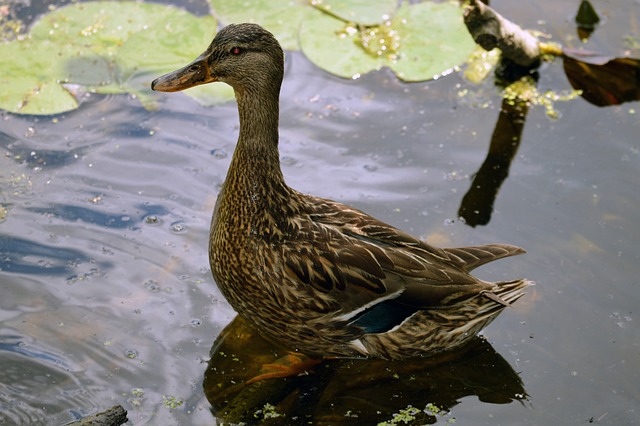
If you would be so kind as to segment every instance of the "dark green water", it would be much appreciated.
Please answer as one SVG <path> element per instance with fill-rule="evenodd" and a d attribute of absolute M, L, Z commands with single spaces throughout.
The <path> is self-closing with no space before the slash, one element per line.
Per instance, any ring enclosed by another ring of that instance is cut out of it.
<path fill-rule="evenodd" d="M 424 380 L 438 386 L 461 382 L 471 390 L 456 394 L 440 424 L 456 418 L 456 425 L 633 424 L 640 422 L 640 332 L 638 327 L 640 211 L 637 182 L 640 171 L 640 104 L 636 102 L 600 109 L 580 99 L 555 105 L 561 118 L 551 121 L 540 106 L 529 111 L 518 151 L 495 202 L 489 225 L 472 228 L 456 217 L 473 175 L 483 162 L 500 109 L 500 97 L 487 88 L 477 89 L 455 74 L 433 82 L 405 85 L 384 70 L 351 82 L 335 78 L 311 66 L 301 53 L 289 53 L 281 107 L 281 156 L 286 180 L 295 189 L 349 203 L 436 245 L 449 246 L 504 242 L 526 247 L 528 254 L 483 267 L 477 275 L 492 280 L 528 277 L 538 284 L 486 329 L 484 335 L 498 359 L 516 372 L 528 397 L 523 403 L 493 400 L 480 391 L 482 380 L 463 368 L 455 378 L 436 369 Z M 0 424 L 59 424 L 120 403 L 128 410 L 132 425 L 215 424 L 201 386 L 213 341 L 235 315 L 211 279 L 206 252 L 210 215 L 237 139 L 237 117 L 234 103 L 205 109 L 184 95 L 163 95 L 159 110 L 149 112 L 128 96 L 89 96 L 77 111 L 51 117 L 17 116 L 0 112 L 0 204 L 8 211 L 0 229 Z M 578 2 L 515 2 L 498 1 L 491 5 L 526 27 L 541 29 L 564 43 L 578 46 L 570 20 Z M 625 49 L 624 36 L 638 36 L 639 2 L 593 3 L 607 17 L 587 47 L 617 55 Z M 541 66 L 538 89 L 562 91 L 570 89 L 559 62 Z M 404 394 L 400 405 L 385 407 L 392 413 L 409 404 L 422 408 L 436 396 L 412 390 L 414 399 Z M 470 96 L 458 96 L 466 88 L 487 105 L 478 108 Z M 356 380 L 339 369 L 332 377 Z M 169 407 L 172 396 L 184 402 L 176 408 Z M 500 381 L 488 381 L 486 388 L 500 387 Z M 333 388 L 336 401 L 345 399 Z"/>

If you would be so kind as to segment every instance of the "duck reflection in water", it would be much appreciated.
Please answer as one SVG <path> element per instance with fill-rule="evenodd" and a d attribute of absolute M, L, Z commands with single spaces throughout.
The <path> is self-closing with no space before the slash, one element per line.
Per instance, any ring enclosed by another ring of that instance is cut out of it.
<path fill-rule="evenodd" d="M 210 361 L 204 377 L 204 391 L 212 407 L 213 414 L 220 420 L 234 424 L 261 424 L 265 418 L 273 417 L 272 424 L 311 424 L 318 425 L 359 424 L 368 425 L 390 420 L 394 414 L 410 406 L 416 408 L 412 424 L 433 424 L 455 406 L 465 396 L 477 396 L 480 401 L 493 404 L 506 404 L 515 401 L 525 402 L 527 396 L 520 377 L 486 340 L 476 336 L 463 347 L 435 357 L 397 361 L 336 359 L 319 364 L 304 375 L 246 383 L 259 373 L 261 365 L 283 359 L 288 353 L 286 349 L 271 343 L 254 330 L 242 317 L 238 316 L 225 328 L 212 347 Z M 434 406 L 441 410 L 436 416 Z M 265 407 L 273 407 L 269 412 L 265 412 Z"/>

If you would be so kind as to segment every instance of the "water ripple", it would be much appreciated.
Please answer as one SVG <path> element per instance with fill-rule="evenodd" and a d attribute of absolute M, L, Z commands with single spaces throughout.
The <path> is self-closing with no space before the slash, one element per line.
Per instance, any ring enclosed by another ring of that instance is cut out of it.
<path fill-rule="evenodd" d="M 89 257 L 82 252 L 78 250 L 47 245 L 31 240 L 4 234 L 0 234 L 0 271 L 16 273 L 57 275 L 69 274 L 72 270 L 71 263 L 76 262 L 85 262 L 89 261 Z"/>

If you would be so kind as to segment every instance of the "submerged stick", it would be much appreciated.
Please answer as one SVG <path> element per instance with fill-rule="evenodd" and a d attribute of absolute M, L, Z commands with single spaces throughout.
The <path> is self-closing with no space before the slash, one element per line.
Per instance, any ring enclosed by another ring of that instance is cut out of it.
<path fill-rule="evenodd" d="M 490 7 L 476 0 L 471 0 L 470 5 L 464 10 L 464 21 L 470 33 L 476 42 L 487 51 L 497 47 L 502 51 L 503 56 L 522 66 L 527 67 L 535 66 L 540 60 L 540 51 L 536 37 L 502 16 Z"/>
<path fill-rule="evenodd" d="M 118 405 L 103 412 L 86 417 L 77 421 L 65 424 L 64 426 L 119 426 L 127 422 L 127 411 L 122 406 Z"/>

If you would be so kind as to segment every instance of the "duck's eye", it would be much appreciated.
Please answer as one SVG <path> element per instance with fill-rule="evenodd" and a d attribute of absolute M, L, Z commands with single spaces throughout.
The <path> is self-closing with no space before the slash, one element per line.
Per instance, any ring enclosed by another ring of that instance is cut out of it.
<path fill-rule="evenodd" d="M 241 53 L 241 49 L 240 48 L 236 46 L 236 47 L 231 48 L 230 53 L 233 55 L 239 55 Z"/>

